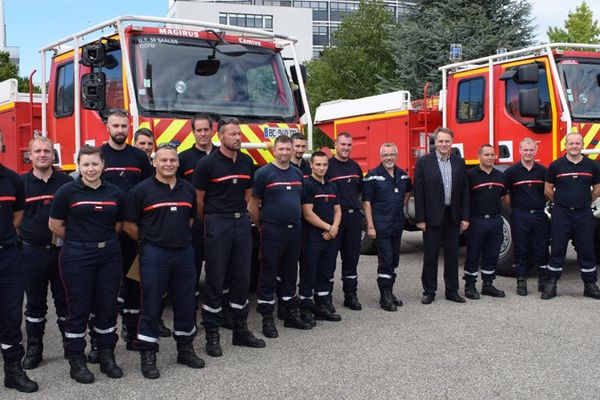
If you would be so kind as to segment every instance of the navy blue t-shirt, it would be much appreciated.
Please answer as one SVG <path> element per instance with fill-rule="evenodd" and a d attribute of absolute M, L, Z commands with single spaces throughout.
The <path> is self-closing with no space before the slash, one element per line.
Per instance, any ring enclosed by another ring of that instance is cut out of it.
<path fill-rule="evenodd" d="M 206 192 L 204 208 L 205 214 L 218 213 L 228 214 L 231 213 L 246 212 L 247 206 L 245 199 L 245 190 L 253 188 L 254 166 L 252 160 L 248 155 L 238 152 L 235 161 L 225 155 L 220 151 L 216 151 L 199 160 L 194 173 L 192 183 L 195 188 Z"/>
<path fill-rule="evenodd" d="M 193 175 L 195 168 L 200 160 L 208 154 L 215 152 L 220 148 L 214 145 L 212 147 L 210 153 L 204 151 L 199 149 L 194 145 L 192 147 L 180 153 L 179 154 L 179 165 L 177 175 L 182 178 L 191 183 Z"/>
<path fill-rule="evenodd" d="M 53 171 L 47 182 L 38 178 L 31 171 L 21 176 L 25 189 L 25 204 L 24 215 L 20 230 L 22 239 L 26 242 L 35 245 L 48 245 L 52 243 L 52 233 L 48 227 L 48 221 L 53 200 L 56 192 L 59 188 L 68 183 L 73 181 L 72 177 L 64 173 L 57 171 Z"/>
<path fill-rule="evenodd" d="M 118 187 L 108 182 L 103 180 L 101 185 L 95 189 L 85 185 L 79 177 L 75 181 L 65 184 L 55 194 L 50 213 L 50 218 L 64 220 L 66 228 L 65 241 L 101 242 L 114 238 L 116 234 L 115 224 L 123 220 L 124 199 L 122 193 Z"/>
<path fill-rule="evenodd" d="M 24 186 L 18 174 L 11 170 L 0 164 L 0 245 L 17 243 L 17 234 L 13 222 L 13 214 L 23 210 L 25 202 Z"/>
<path fill-rule="evenodd" d="M 510 195 L 511 207 L 516 209 L 527 210 L 543 210 L 545 206 L 546 201 L 544 193 L 544 189 L 546 170 L 544 166 L 538 163 L 534 163 L 530 171 L 520 161 L 508 168 L 504 173 L 506 188 Z"/>
<path fill-rule="evenodd" d="M 124 196 L 137 184 L 143 180 L 152 176 L 154 172 L 149 162 L 147 155 L 141 150 L 128 144 L 123 150 L 115 150 L 106 142 L 101 148 L 104 158 L 104 169 L 102 175 L 103 179 L 117 186 L 122 191 Z"/>
<path fill-rule="evenodd" d="M 482 170 L 479 165 L 469 170 L 467 175 L 470 192 L 470 199 L 471 215 L 497 215 L 501 213 L 502 209 L 501 199 L 506 193 L 504 175 L 494 167 L 489 174 Z"/>
<path fill-rule="evenodd" d="M 132 189 L 127 197 L 124 220 L 137 223 L 140 231 L 140 238 L 161 247 L 172 248 L 181 248 L 192 242 L 192 235 L 189 223 L 196 215 L 196 193 L 192 185 L 179 177 L 172 190 L 169 185 L 159 181 L 155 176 L 141 182 Z"/>
<path fill-rule="evenodd" d="M 361 168 L 354 160 L 341 161 L 333 157 L 329 159 L 329 164 L 325 178 L 329 181 L 335 183 L 337 187 L 340 205 L 344 209 L 361 209 L 360 197 L 363 190 L 363 176 Z"/>
<path fill-rule="evenodd" d="M 591 186 L 600 183 L 600 172 L 596 163 L 584 156 L 580 162 L 574 163 L 568 160 L 565 155 L 551 163 L 547 171 L 546 181 L 554 185 L 555 190 L 554 197 L 554 203 L 563 207 L 574 208 L 580 208 L 589 207 L 591 203 Z"/>
<path fill-rule="evenodd" d="M 269 164 L 257 170 L 254 180 L 253 196 L 262 200 L 261 205 L 261 222 L 283 226 L 292 225 L 299 226 L 301 222 L 301 208 L 302 186 L 303 176 L 300 170 L 290 165 L 287 169 L 281 169 L 273 164 Z"/>
<path fill-rule="evenodd" d="M 303 178 L 308 178 L 312 173 L 309 162 L 308 162 L 303 158 L 302 157 L 299 164 L 296 164 L 291 161 L 290 160 L 290 165 L 291 165 L 299 169 L 303 174 Z"/>
<path fill-rule="evenodd" d="M 320 219 L 329 224 L 333 224 L 335 213 L 335 205 L 339 204 L 336 186 L 332 183 L 325 181 L 323 184 L 311 176 L 304 180 L 302 199 L 302 204 L 313 204 L 313 211 Z M 323 230 L 314 226 L 307 222 L 303 224 L 305 231 L 305 238 L 311 241 L 322 240 L 322 236 Z"/>

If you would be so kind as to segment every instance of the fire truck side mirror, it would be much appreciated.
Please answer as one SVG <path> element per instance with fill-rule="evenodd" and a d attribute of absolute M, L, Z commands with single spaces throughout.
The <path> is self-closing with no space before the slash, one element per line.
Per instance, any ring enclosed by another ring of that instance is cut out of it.
<path fill-rule="evenodd" d="M 104 73 L 100 72 L 98 73 L 94 73 L 84 74 L 81 79 L 81 88 L 82 106 L 84 109 L 100 111 L 106 107 L 105 91 L 106 89 L 106 77 Z"/>
<path fill-rule="evenodd" d="M 516 78 L 517 83 L 522 84 L 528 83 L 533 84 L 538 83 L 538 74 L 539 68 L 536 62 L 532 64 L 528 64 L 524 65 L 518 67 Z"/>
<path fill-rule="evenodd" d="M 299 84 L 299 81 L 296 69 L 294 66 L 290 67 L 290 71 L 291 77 L 293 82 L 297 85 Z M 304 82 L 305 85 L 307 81 L 307 72 L 305 66 L 302 64 L 299 65 L 303 82 Z"/>
<path fill-rule="evenodd" d="M 302 117 L 305 113 L 304 105 L 302 99 L 300 89 L 294 89 L 293 94 L 294 99 L 298 112 L 298 117 Z"/>
<path fill-rule="evenodd" d="M 92 43 L 87 45 L 82 48 L 82 55 L 81 62 L 84 66 L 93 67 L 99 67 L 103 66 L 106 56 L 106 46 L 102 43 Z"/>
<path fill-rule="evenodd" d="M 519 91 L 519 112 L 522 117 L 528 117 L 537 118 L 540 114 L 540 107 L 539 88 L 531 88 L 529 89 L 523 89 Z"/>

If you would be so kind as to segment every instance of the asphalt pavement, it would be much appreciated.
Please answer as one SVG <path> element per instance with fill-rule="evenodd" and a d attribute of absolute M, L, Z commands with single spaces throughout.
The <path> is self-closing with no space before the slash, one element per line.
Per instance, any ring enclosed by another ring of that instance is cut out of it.
<path fill-rule="evenodd" d="M 285 328 L 277 321 L 280 338 L 267 340 L 267 348 L 251 349 L 231 346 L 231 331 L 222 330 L 223 358 L 210 358 L 204 351 L 204 335 L 201 331 L 195 342 L 197 351 L 207 364 L 204 369 L 194 370 L 175 363 L 176 349 L 173 339 L 162 339 L 158 360 L 161 378 L 153 381 L 144 379 L 139 370 L 139 354 L 126 350 L 121 340 L 117 346 L 117 360 L 126 374 L 120 379 L 110 379 L 100 372 L 97 365 L 90 365 L 97 382 L 83 386 L 71 380 L 52 312 L 46 330 L 44 360 L 41 366 L 27 373 L 41 386 L 38 393 L 27 395 L 0 387 L 0 399 L 38 398 L 43 399 L 486 399 L 591 399 L 600 397 L 600 348 L 599 329 L 600 301 L 582 297 L 583 288 L 572 249 L 563 276 L 558 285 L 558 297 L 549 301 L 540 300 L 535 278 L 529 278 L 530 295 L 517 296 L 515 278 L 499 277 L 496 281 L 498 287 L 506 291 L 506 299 L 496 299 L 483 296 L 481 300 L 458 304 L 444 300 L 441 264 L 439 279 L 441 290 L 433 304 L 425 306 L 420 303 L 422 292 L 420 280 L 422 253 L 421 234 L 408 232 L 404 235 L 395 293 L 405 304 L 396 312 L 385 312 L 378 307 L 379 294 L 376 283 L 377 256 L 361 256 L 359 268 L 359 298 L 363 305 L 362 312 L 344 309 L 338 270 L 336 274 L 334 304 L 342 317 L 342 322 L 320 322 L 310 332 Z M 260 320 L 252 300 L 249 325 L 260 338 Z M 172 320 L 172 312 L 169 308 L 164 314 L 168 326 Z M 461 264 L 464 259 L 464 248 L 461 252 Z"/>

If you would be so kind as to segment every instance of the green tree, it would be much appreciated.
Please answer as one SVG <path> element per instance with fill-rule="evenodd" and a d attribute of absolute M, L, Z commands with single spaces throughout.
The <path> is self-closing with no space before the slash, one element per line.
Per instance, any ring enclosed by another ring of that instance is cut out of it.
<path fill-rule="evenodd" d="M 498 48 L 506 48 L 512 50 L 528 46 L 533 43 L 533 31 L 535 27 L 531 15 L 531 5 L 528 0 L 449 0 L 442 2 L 434 0 L 424 0 L 410 9 L 405 20 L 393 34 L 391 40 L 398 67 L 393 79 L 383 80 L 380 84 L 380 92 L 404 89 L 411 91 L 413 98 L 419 97 L 427 80 L 432 82 L 430 93 L 439 90 L 441 86 L 441 75 L 437 68 L 449 63 L 449 51 L 451 43 L 458 43 L 462 45 L 464 60 L 495 54 Z"/>
<path fill-rule="evenodd" d="M 600 43 L 600 28 L 597 20 L 594 20 L 592 11 L 584 0 L 580 5 L 576 7 L 575 12 L 569 12 L 567 19 L 564 22 L 564 28 L 550 26 L 546 32 L 551 43 L 552 42 L 595 44 Z"/>
<path fill-rule="evenodd" d="M 389 38 L 391 30 L 395 25 L 393 17 L 381 0 L 366 1 L 361 0 L 357 11 L 343 19 L 338 30 L 333 34 L 331 46 L 326 48 L 321 54 L 319 58 L 308 62 L 306 66 L 308 74 L 307 87 L 311 109 L 313 113 L 317 106 L 326 101 L 343 98 L 352 99 L 378 94 L 378 84 L 382 78 L 391 78 L 396 68 L 391 45 Z M 320 147 L 330 143 L 320 134 L 315 134 L 315 147 Z"/>

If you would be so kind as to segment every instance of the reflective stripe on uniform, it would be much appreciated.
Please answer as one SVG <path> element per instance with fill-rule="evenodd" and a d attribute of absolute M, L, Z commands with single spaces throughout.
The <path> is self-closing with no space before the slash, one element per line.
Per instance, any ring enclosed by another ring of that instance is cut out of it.
<path fill-rule="evenodd" d="M 272 300 L 265 300 L 257 299 L 257 303 L 260 304 L 270 304 L 274 305 L 275 304 L 275 300 L 274 299 Z"/>
<path fill-rule="evenodd" d="M 26 321 L 29 322 L 34 323 L 38 323 L 45 322 L 46 320 L 44 317 L 40 318 L 35 318 L 27 316 L 26 317 Z"/>
<path fill-rule="evenodd" d="M 194 328 L 192 330 L 188 332 L 180 331 L 173 331 L 174 335 L 179 336 L 189 336 L 193 335 L 196 331 L 196 327 L 192 327 Z"/>
<path fill-rule="evenodd" d="M 232 302 L 229 302 L 230 307 L 233 308 L 241 310 L 245 308 L 249 303 L 247 299 L 246 302 L 242 305 L 237 304 Z"/>
<path fill-rule="evenodd" d="M 387 274 L 378 274 L 378 277 L 381 278 L 388 279 L 392 279 L 392 276 Z"/>
<path fill-rule="evenodd" d="M 495 270 L 489 270 L 481 269 L 482 274 L 486 274 L 491 275 L 489 274 L 494 274 Z"/>
<path fill-rule="evenodd" d="M 117 330 L 117 326 L 115 326 L 105 329 L 100 329 L 94 325 L 93 330 L 96 332 L 100 334 L 106 334 L 114 332 Z"/>
<path fill-rule="evenodd" d="M 589 273 L 594 272 L 596 271 L 596 267 L 594 267 L 590 269 L 581 269 L 581 272 L 585 273 Z"/>
<path fill-rule="evenodd" d="M 214 313 L 218 313 L 222 311 L 222 309 L 221 307 L 215 308 L 213 308 L 207 305 L 203 304 L 201 308 L 209 312 Z"/>
<path fill-rule="evenodd" d="M 464 274 L 467 275 L 473 276 L 477 277 L 478 275 L 478 273 L 476 272 L 472 272 L 464 271 Z"/>
<path fill-rule="evenodd" d="M 562 271 L 562 267 L 555 268 L 548 265 L 547 269 L 551 271 L 558 272 Z"/>
<path fill-rule="evenodd" d="M 329 295 L 330 292 L 328 291 L 324 291 L 320 292 L 317 292 L 317 295 L 320 296 L 325 296 Z"/>
<path fill-rule="evenodd" d="M 142 341 L 154 343 L 157 343 L 159 339 L 143 335 L 138 333 L 137 336 L 138 339 Z"/>
<path fill-rule="evenodd" d="M 345 276 L 341 278 L 343 279 L 357 279 L 357 275 L 353 275 L 349 276 Z"/>
<path fill-rule="evenodd" d="M 140 312 L 140 310 L 138 309 L 124 309 L 121 311 L 125 314 L 139 314 Z"/>
<path fill-rule="evenodd" d="M 77 333 L 65 332 L 65 334 L 64 334 L 66 338 L 83 338 L 86 336 L 86 332 L 81 333 Z"/>

